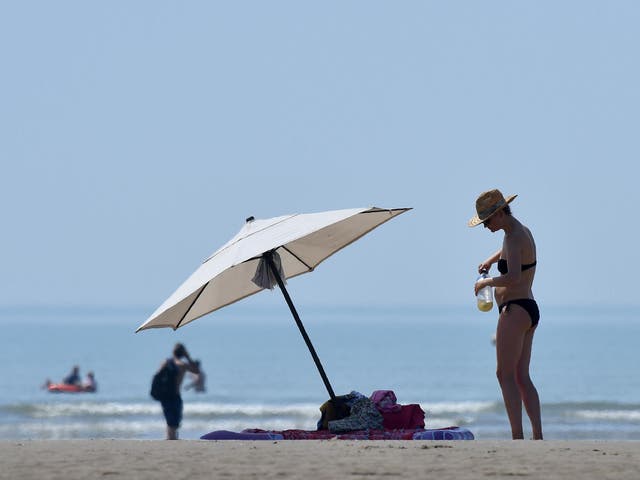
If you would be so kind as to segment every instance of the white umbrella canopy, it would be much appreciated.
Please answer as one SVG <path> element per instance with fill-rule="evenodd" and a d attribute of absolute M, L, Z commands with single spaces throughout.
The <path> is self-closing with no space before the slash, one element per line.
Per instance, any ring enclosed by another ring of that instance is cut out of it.
<path fill-rule="evenodd" d="M 202 316 L 277 284 L 280 288 L 317 367 L 331 399 L 335 399 L 335 395 L 318 357 L 284 285 L 286 279 L 311 271 L 324 260 L 385 222 L 411 209 L 409 208 L 385 209 L 374 207 L 328 211 L 319 213 L 287 215 L 264 220 L 248 219 L 238 234 L 208 258 L 136 331 L 165 327 L 176 329 Z M 273 278 L 274 282 L 265 281 L 265 277 Z"/>
<path fill-rule="evenodd" d="M 183 326 L 200 317 L 263 290 L 252 281 L 263 253 L 275 250 L 280 256 L 284 279 L 288 279 L 311 271 L 324 260 L 385 222 L 411 209 L 382 209 L 373 207 L 330 211 L 319 213 L 289 215 L 262 220 L 247 221 L 238 234 L 208 258 L 136 331 L 152 328 L 169 327 L 174 329 Z"/>

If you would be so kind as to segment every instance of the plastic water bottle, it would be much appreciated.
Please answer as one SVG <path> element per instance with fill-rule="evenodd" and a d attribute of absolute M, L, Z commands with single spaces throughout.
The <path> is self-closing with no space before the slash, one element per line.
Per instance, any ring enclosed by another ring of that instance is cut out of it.
<path fill-rule="evenodd" d="M 478 291 L 477 298 L 477 305 L 479 310 L 485 312 L 490 311 L 493 307 L 493 300 L 492 289 L 490 286 L 486 286 Z M 486 270 L 482 270 L 478 280 L 488 277 L 488 273 Z"/>

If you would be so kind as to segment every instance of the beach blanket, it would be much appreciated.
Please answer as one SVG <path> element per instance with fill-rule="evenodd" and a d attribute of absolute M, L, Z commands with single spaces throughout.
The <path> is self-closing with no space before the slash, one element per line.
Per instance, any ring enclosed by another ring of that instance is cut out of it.
<path fill-rule="evenodd" d="M 203 440 L 329 440 L 333 439 L 344 440 L 474 440 L 472 432 L 464 428 L 455 426 L 439 429 L 406 429 L 384 430 L 366 430 L 356 431 L 340 434 L 335 434 L 325 430 L 306 431 L 297 429 L 278 431 L 270 431 L 258 429 L 246 429 L 241 432 L 233 432 L 222 430 L 210 432 L 200 437 Z"/>

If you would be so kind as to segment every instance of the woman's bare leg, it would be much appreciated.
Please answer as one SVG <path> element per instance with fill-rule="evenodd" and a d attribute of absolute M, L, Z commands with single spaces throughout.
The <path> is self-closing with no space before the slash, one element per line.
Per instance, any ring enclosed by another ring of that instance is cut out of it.
<path fill-rule="evenodd" d="M 510 305 L 500 314 L 496 337 L 497 369 L 497 377 L 501 387 L 504 402 L 511 428 L 513 439 L 523 439 L 522 416 L 522 400 L 520 391 L 517 381 L 518 367 L 523 350 L 525 335 L 530 326 L 530 319 L 526 311 L 516 305 Z"/>
<path fill-rule="evenodd" d="M 526 332 L 524 340 L 522 354 L 517 369 L 517 382 L 524 405 L 531 422 L 533 438 L 535 440 L 543 440 L 541 418 L 541 413 L 539 397 L 537 390 L 530 377 L 529 370 L 533 339 L 535 331 L 535 327 Z"/>

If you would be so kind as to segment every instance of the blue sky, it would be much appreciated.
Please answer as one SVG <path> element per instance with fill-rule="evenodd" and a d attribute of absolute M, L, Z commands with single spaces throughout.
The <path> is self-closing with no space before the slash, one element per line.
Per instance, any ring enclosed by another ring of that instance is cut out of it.
<path fill-rule="evenodd" d="M 366 206 L 414 208 L 325 262 L 313 273 L 289 282 L 296 303 L 314 305 L 472 305 L 476 265 L 500 246 L 501 234 L 465 227 L 478 193 L 493 187 L 518 195 L 512 212 L 533 230 L 538 246 L 538 268 L 534 294 L 545 305 L 637 305 L 640 70 L 638 59 L 640 4 L 632 1 L 600 2 L 591 1 L 537 2 L 483 1 L 168 2 L 155 0 L 127 2 L 4 2 L 0 9 L 0 112 L 3 232 L 0 238 L 3 277 L 0 305 L 57 305 L 144 306 L 151 313 L 203 260 L 238 231 L 246 218 Z M 248 301 L 258 305 L 282 299 L 263 292 Z"/>

